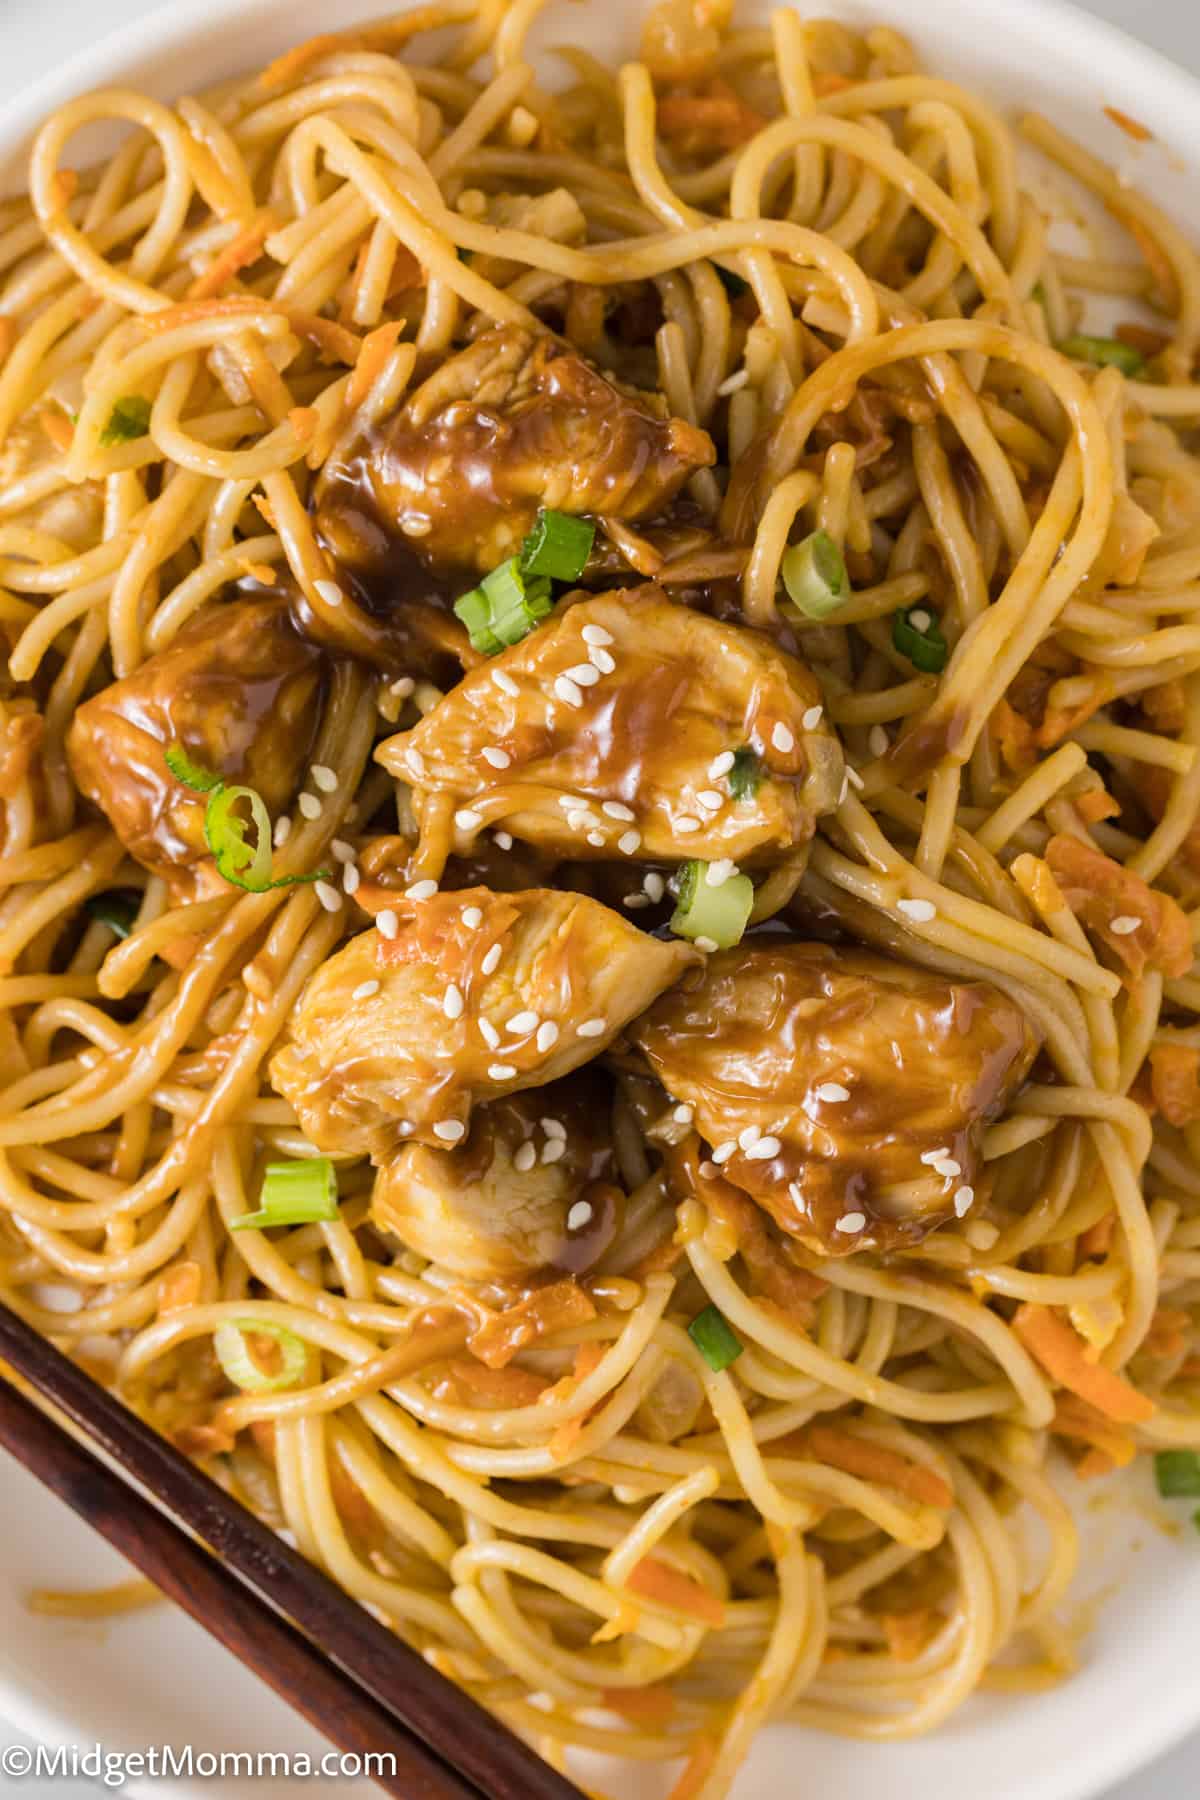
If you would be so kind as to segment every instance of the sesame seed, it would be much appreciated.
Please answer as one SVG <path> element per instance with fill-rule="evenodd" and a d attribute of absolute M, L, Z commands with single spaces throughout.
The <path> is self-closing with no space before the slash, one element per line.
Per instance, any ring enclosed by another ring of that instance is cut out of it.
<path fill-rule="evenodd" d="M 438 883 L 431 879 L 425 879 L 417 882 L 409 887 L 406 891 L 406 898 L 415 901 L 423 901 L 433 897 L 438 891 Z"/>
<path fill-rule="evenodd" d="M 637 851 L 641 844 L 641 834 L 635 830 L 631 830 L 622 834 L 618 840 L 618 847 L 623 854 L 632 855 Z"/>
<path fill-rule="evenodd" d="M 465 808 L 456 812 L 454 816 L 454 823 L 457 828 L 466 831 L 473 830 L 482 824 L 482 816 L 479 812 Z"/>
<path fill-rule="evenodd" d="M 408 763 L 414 775 L 420 780 L 426 779 L 427 769 L 423 755 L 420 750 L 410 745 L 407 750 L 407 757 Z"/>
<path fill-rule="evenodd" d="M 513 840 L 512 835 L 506 831 L 501 830 L 495 833 L 495 842 L 498 847 L 506 851 L 512 848 Z"/>
<path fill-rule="evenodd" d="M 747 1149 L 761 1137 L 761 1128 L 755 1124 L 751 1124 L 738 1135 L 738 1144 L 743 1149 Z"/>
<path fill-rule="evenodd" d="M 719 397 L 728 397 L 735 393 L 748 384 L 750 378 L 748 369 L 741 367 L 724 379 L 718 386 L 715 391 Z"/>
<path fill-rule="evenodd" d="M 701 830 L 701 822 L 694 817 L 686 814 L 679 817 L 675 823 L 675 829 L 679 835 L 689 835 Z"/>
<path fill-rule="evenodd" d="M 400 523 L 401 529 L 404 534 L 411 537 L 423 537 L 429 534 L 432 529 L 432 524 L 431 520 L 419 514 L 407 513 L 401 516 Z"/>
<path fill-rule="evenodd" d="M 725 1141 L 713 1149 L 712 1156 L 712 1161 L 719 1166 L 723 1165 L 731 1157 L 735 1154 L 738 1147 L 735 1139 Z"/>
<path fill-rule="evenodd" d="M 510 697 L 518 697 L 520 692 L 518 684 L 506 671 L 500 668 L 493 668 L 490 672 L 492 682 L 503 693 Z"/>
<path fill-rule="evenodd" d="M 452 983 L 446 989 L 443 999 L 442 1008 L 446 1017 L 451 1020 L 455 1020 L 462 1016 L 464 1008 L 463 994 L 456 984 Z"/>
<path fill-rule="evenodd" d="M 803 1211 L 804 1207 L 804 1200 L 803 1195 L 798 1183 L 794 1181 L 789 1184 L 788 1191 L 789 1195 L 797 1209 Z"/>
<path fill-rule="evenodd" d="M 647 907 L 651 904 L 650 897 L 641 892 L 634 892 L 623 897 L 622 906 L 629 910 L 639 910 Z"/>
<path fill-rule="evenodd" d="M 958 1177 L 962 1172 L 961 1164 L 955 1158 L 939 1158 L 932 1163 L 933 1170 L 947 1180 Z"/>
<path fill-rule="evenodd" d="M 581 1023 L 577 1028 L 577 1035 L 588 1038 L 597 1037 L 603 1034 L 607 1028 L 606 1021 L 602 1018 L 592 1018 Z"/>
<path fill-rule="evenodd" d="M 494 972 L 500 962 L 502 951 L 502 945 L 498 942 L 491 946 L 483 958 L 481 964 L 482 971 L 486 976 Z"/>
<path fill-rule="evenodd" d="M 376 927 L 382 936 L 387 939 L 394 939 L 397 935 L 399 927 L 398 917 L 394 909 L 385 909 L 376 916 Z"/>
<path fill-rule="evenodd" d="M 663 899 L 665 888 L 665 882 L 663 876 L 656 871 L 649 871 L 643 878 L 643 888 L 652 902 L 657 903 Z"/>
<path fill-rule="evenodd" d="M 1138 915 L 1119 915 L 1111 920 L 1110 929 L 1115 935 L 1123 936 L 1136 932 L 1143 921 Z"/>
<path fill-rule="evenodd" d="M 537 1154 L 534 1144 L 529 1141 L 519 1146 L 513 1157 L 513 1168 L 519 1172 L 528 1172 L 536 1162 Z"/>
<path fill-rule="evenodd" d="M 390 684 L 390 693 L 396 697 L 402 699 L 410 697 L 415 690 L 415 680 L 410 676 L 406 675 L 398 678 Z"/>
<path fill-rule="evenodd" d="M 844 773 L 839 793 L 837 804 L 840 807 L 844 802 L 846 798 L 849 786 L 848 776 Z"/>
<path fill-rule="evenodd" d="M 544 1054 L 554 1047 L 559 1037 L 559 1027 L 554 1021 L 546 1020 L 539 1025 L 536 1036 L 536 1046 L 539 1052 Z"/>
<path fill-rule="evenodd" d="M 848 1101 L 850 1097 L 850 1091 L 842 1084 L 835 1082 L 826 1082 L 818 1085 L 814 1091 L 815 1098 L 824 1103 L 833 1104 Z"/>
<path fill-rule="evenodd" d="M 330 847 L 331 853 L 337 861 L 344 864 L 353 862 L 356 858 L 355 847 L 344 839 L 334 838 L 331 842 Z"/>
<path fill-rule="evenodd" d="M 747 1160 L 768 1160 L 778 1155 L 781 1148 L 780 1140 L 773 1136 L 763 1136 L 752 1145 L 746 1152 Z"/>
<path fill-rule="evenodd" d="M 483 917 L 482 910 L 476 906 L 472 906 L 465 909 L 461 915 L 461 922 L 467 929 L 474 930 L 481 925 Z"/>
<path fill-rule="evenodd" d="M 967 1213 L 973 1202 L 975 1197 L 973 1188 L 966 1184 L 957 1190 L 954 1197 L 955 1214 L 961 1218 Z"/>
<path fill-rule="evenodd" d="M 313 820 L 319 818 L 322 808 L 322 802 L 316 797 L 307 793 L 301 793 L 298 800 L 298 806 L 301 813 L 306 819 Z"/>
<path fill-rule="evenodd" d="M 496 746 L 488 745 L 483 748 L 481 753 L 484 759 L 492 767 L 498 770 L 509 768 L 512 759 L 509 753 Z"/>
<path fill-rule="evenodd" d="M 615 669 L 615 661 L 611 654 L 605 648 L 593 647 L 589 652 L 589 661 L 596 669 L 605 674 L 611 674 Z"/>
<path fill-rule="evenodd" d="M 330 606 L 338 606 L 342 604 L 345 596 L 342 590 L 335 582 L 324 579 L 314 581 L 314 589 L 319 598 Z"/>
<path fill-rule="evenodd" d="M 487 1018 L 479 1017 L 478 1024 L 480 1034 L 490 1049 L 494 1050 L 498 1048 L 500 1041 L 500 1034 Z"/>
<path fill-rule="evenodd" d="M 717 1177 L 719 1173 L 717 1165 L 710 1161 L 706 1160 L 699 1164 L 699 1172 L 701 1176 L 706 1179 L 712 1179 Z"/>
<path fill-rule="evenodd" d="M 601 848 L 605 846 L 607 842 L 606 836 L 603 831 L 597 829 L 588 832 L 586 840 L 590 846 L 597 848 Z"/>
<path fill-rule="evenodd" d="M 292 830 L 292 821 L 290 816 L 282 815 L 275 823 L 272 839 L 274 847 L 282 848 L 287 842 Z"/>
<path fill-rule="evenodd" d="M 584 624 L 581 635 L 584 641 L 591 646 L 604 647 L 611 646 L 614 640 L 611 634 L 603 627 L 594 623 Z"/>
<path fill-rule="evenodd" d="M 806 709 L 801 718 L 802 727 L 807 731 L 813 731 L 820 725 L 823 715 L 823 706 L 818 703 Z"/>
<path fill-rule="evenodd" d="M 730 878 L 738 873 L 737 864 L 730 859 L 722 858 L 714 861 L 708 865 L 705 875 L 705 882 L 707 886 L 718 888 L 725 884 Z"/>
<path fill-rule="evenodd" d="M 536 1030 L 540 1022 L 538 1015 L 530 1010 L 522 1010 L 510 1017 L 505 1025 L 505 1030 L 511 1034 L 524 1034 Z"/>
<path fill-rule="evenodd" d="M 921 899 L 903 899 L 897 902 L 897 911 L 914 922 L 921 923 L 932 921 L 937 915 L 937 909 L 931 902 Z"/>
<path fill-rule="evenodd" d="M 719 948 L 718 942 L 707 936 L 698 936 L 693 940 L 694 948 L 706 953 L 716 952 Z"/>
<path fill-rule="evenodd" d="M 602 811 L 611 818 L 622 821 L 632 822 L 635 818 L 635 813 L 626 804 L 616 801 L 609 800 L 602 803 Z"/>
<path fill-rule="evenodd" d="M 849 1234 L 861 1232 L 867 1223 L 866 1216 L 860 1211 L 853 1211 L 845 1214 L 836 1221 L 835 1229 L 839 1232 Z"/>
<path fill-rule="evenodd" d="M 379 979 L 370 979 L 359 984 L 352 992 L 352 998 L 356 1000 L 364 1000 L 372 997 L 380 991 L 381 985 Z"/>
<path fill-rule="evenodd" d="M 343 886 L 346 894 L 352 896 L 356 893 L 360 884 L 361 876 L 357 865 L 353 864 L 344 865 Z"/>
<path fill-rule="evenodd" d="M 593 1215 L 592 1204 L 584 1200 L 578 1200 L 571 1207 L 567 1215 L 566 1224 L 568 1230 L 573 1231 L 580 1230 L 590 1222 Z"/>
<path fill-rule="evenodd" d="M 516 1066 L 498 1063 L 489 1066 L 488 1073 L 489 1079 L 500 1082 L 512 1079 L 517 1073 Z"/>
<path fill-rule="evenodd" d="M 326 765 L 313 764 L 310 773 L 317 788 L 326 793 L 331 793 L 335 791 L 338 785 L 338 777 L 335 771 Z"/>
<path fill-rule="evenodd" d="M 575 665 L 565 672 L 567 678 L 575 682 L 578 687 L 585 688 L 590 687 L 598 682 L 600 678 L 600 672 L 591 661 Z"/>
<path fill-rule="evenodd" d="M 682 1103 L 674 1108 L 672 1116 L 676 1123 L 689 1124 L 694 1120 L 694 1109 L 686 1103 Z"/>
<path fill-rule="evenodd" d="M 855 768 L 851 765 L 847 763 L 845 771 L 846 777 L 849 783 L 857 790 L 862 790 L 865 785 L 863 778 Z"/>
<path fill-rule="evenodd" d="M 710 789 L 698 792 L 697 799 L 702 808 L 710 812 L 715 812 L 721 809 L 724 805 L 727 797 L 716 790 Z"/>
<path fill-rule="evenodd" d="M 448 1120 L 435 1123 L 432 1130 L 438 1138 L 448 1143 L 458 1142 L 465 1134 L 466 1127 L 461 1121 L 453 1120 Z"/>
<path fill-rule="evenodd" d="M 547 1140 L 542 1149 L 541 1158 L 542 1163 L 547 1165 L 555 1163 L 565 1155 L 567 1147 L 566 1139 L 556 1136 Z"/>
<path fill-rule="evenodd" d="M 890 746 L 890 741 L 887 731 L 882 725 L 876 724 L 871 727 L 867 739 L 869 752 L 874 756 L 881 757 L 886 754 Z"/>
<path fill-rule="evenodd" d="M 709 765 L 707 773 L 710 779 L 718 779 L 727 773 L 733 768 L 735 761 L 734 752 L 727 750 L 718 754 Z"/>
<path fill-rule="evenodd" d="M 909 621 L 915 631 L 923 633 L 928 631 L 933 621 L 931 613 L 922 608 L 913 610 L 909 615 Z"/>
<path fill-rule="evenodd" d="M 931 1165 L 935 1164 L 940 1160 L 950 1155 L 950 1146 L 946 1145 L 921 1154 L 920 1159 L 922 1163 Z"/>
<path fill-rule="evenodd" d="M 567 824 L 574 831 L 584 830 L 590 822 L 590 816 L 584 807 L 580 806 L 567 813 Z"/>
<path fill-rule="evenodd" d="M 781 722 L 777 722 L 772 729 L 771 740 L 773 747 L 781 753 L 786 754 L 792 751 L 795 742 L 794 735 L 788 726 Z"/>
<path fill-rule="evenodd" d="M 567 675 L 559 675 L 555 680 L 553 686 L 555 695 L 565 703 L 575 708 L 583 706 L 583 697 L 582 690 Z"/>

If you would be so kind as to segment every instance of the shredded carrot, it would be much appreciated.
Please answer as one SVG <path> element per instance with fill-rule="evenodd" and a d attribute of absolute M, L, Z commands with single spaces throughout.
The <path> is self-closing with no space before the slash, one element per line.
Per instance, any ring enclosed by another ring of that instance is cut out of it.
<path fill-rule="evenodd" d="M 1091 1259 L 1101 1260 L 1107 1255 L 1113 1242 L 1117 1221 L 1117 1212 L 1113 1209 L 1104 1215 L 1079 1236 L 1077 1249 L 1080 1262 Z"/>
<path fill-rule="evenodd" d="M 202 1286 L 202 1270 L 195 1261 L 185 1261 L 174 1265 L 167 1270 L 159 1281 L 157 1291 L 157 1310 L 160 1317 L 169 1313 L 186 1309 L 199 1302 Z"/>
<path fill-rule="evenodd" d="M 282 54 L 267 66 L 258 77 L 257 84 L 261 90 L 269 91 L 287 84 L 303 74 L 312 63 L 331 53 L 364 50 L 387 53 L 394 50 L 423 29 L 431 29 L 445 22 L 441 7 L 427 7 L 404 15 L 401 20 L 361 30 L 317 34 Z"/>
<path fill-rule="evenodd" d="M 1138 142 L 1153 141 L 1154 133 L 1137 119 L 1117 108 L 1105 105 L 1102 109 L 1105 115 L 1121 130 L 1132 139 Z"/>
<path fill-rule="evenodd" d="M 1121 809 L 1119 803 L 1102 787 L 1095 787 L 1088 790 L 1074 797 L 1073 804 L 1080 818 L 1087 824 L 1091 824 L 1119 816 Z"/>
<path fill-rule="evenodd" d="M 1176 901 L 1095 848 L 1069 835 L 1053 835 L 1046 847 L 1045 860 L 1060 887 L 1067 905 L 1086 927 L 1098 935 L 1123 964 L 1130 977 L 1139 977 L 1147 965 L 1175 978 L 1188 972 L 1194 956 L 1189 920 Z M 1113 930 L 1114 921 L 1137 919 L 1136 929 L 1119 932 Z"/>
<path fill-rule="evenodd" d="M 612 1617 L 602 1623 L 592 1635 L 590 1641 L 593 1646 L 613 1641 L 637 1629 L 641 1616 L 640 1609 L 627 1597 L 620 1600 L 617 1610 Z"/>
<path fill-rule="evenodd" d="M 1183 1128 L 1200 1118 L 1200 1051 L 1191 1047 L 1175 1044 L 1158 1044 L 1151 1049 L 1149 1060 L 1151 1075 L 1151 1094 L 1157 1108 L 1172 1127 Z"/>
<path fill-rule="evenodd" d="M 626 1588 L 640 1597 L 666 1609 L 684 1614 L 715 1629 L 721 1629 L 725 1619 L 724 1601 L 709 1589 L 657 1557 L 649 1556 L 641 1559 L 631 1572 L 625 1584 Z"/>
<path fill-rule="evenodd" d="M 272 564 L 261 562 L 257 562 L 244 558 L 239 560 L 237 565 L 240 571 L 247 577 L 265 586 L 273 586 L 276 580 L 276 572 Z"/>
<path fill-rule="evenodd" d="M 1047 1306 L 1026 1302 L 1019 1307 L 1012 1323 L 1019 1337 L 1054 1380 L 1118 1423 L 1139 1423 L 1155 1415 L 1155 1403 L 1136 1391 L 1128 1381 L 1101 1363 L 1089 1360 L 1087 1344 L 1059 1315 Z"/>
<path fill-rule="evenodd" d="M 554 1459 L 565 1459 L 572 1454 L 583 1432 L 586 1420 L 580 1416 L 565 1421 L 555 1429 L 548 1441 L 547 1447 Z"/>
<path fill-rule="evenodd" d="M 879 1615 L 879 1621 L 885 1633 L 890 1653 L 898 1662 L 909 1662 L 916 1660 L 934 1635 L 941 1621 L 940 1616 L 929 1608 L 921 1607 L 902 1612 L 886 1612 Z"/>
<path fill-rule="evenodd" d="M 269 210 L 264 210 L 222 250 L 209 267 L 188 289 L 186 299 L 194 301 L 216 297 L 228 282 L 243 269 L 251 265 L 260 258 L 265 238 L 276 228 L 277 221 Z"/>
<path fill-rule="evenodd" d="M 631 1723 L 654 1729 L 664 1727 L 676 1713 L 676 1701 L 669 1689 L 660 1684 L 635 1689 L 609 1688 L 601 1690 L 601 1704 L 608 1710 L 616 1713 Z"/>
<path fill-rule="evenodd" d="M 1085 722 L 1116 696 L 1111 676 L 1098 671 L 1088 678 L 1088 689 L 1083 698 L 1068 707 L 1048 704 L 1035 736 L 1037 745 L 1043 749 L 1053 748 L 1073 730 Z"/>
<path fill-rule="evenodd" d="M 316 347 L 322 361 L 354 367 L 364 340 L 336 321 L 324 318 L 318 314 L 288 306 L 282 309 L 292 330 L 299 336 L 308 340 Z"/>
<path fill-rule="evenodd" d="M 1165 333 L 1146 327 L 1134 321 L 1121 321 L 1114 329 L 1114 335 L 1118 340 L 1138 350 L 1148 358 L 1158 355 L 1168 346 L 1170 339 Z"/>
<path fill-rule="evenodd" d="M 352 412 L 362 404 L 392 352 L 403 328 L 402 322 L 394 321 L 383 324 L 372 331 L 362 340 L 345 395 L 346 405 Z"/>
<path fill-rule="evenodd" d="M 397 244 L 394 255 L 393 265 L 387 291 L 387 299 L 392 300 L 425 285 L 427 279 L 425 269 L 413 252 L 405 244 Z"/>
<path fill-rule="evenodd" d="M 695 1800 L 703 1788 L 716 1762 L 718 1746 L 716 1739 L 708 1734 L 702 1734 L 694 1740 L 693 1748 L 687 1764 L 668 1796 L 668 1800 Z"/>
<path fill-rule="evenodd" d="M 281 309 L 264 300 L 248 295 L 234 295 L 221 298 L 187 300 L 141 316 L 140 323 L 146 331 L 158 335 L 205 319 L 243 315 L 248 316 L 267 316 L 280 313 Z"/>
<path fill-rule="evenodd" d="M 705 148 L 737 149 L 754 137 L 767 123 L 765 117 L 746 104 L 727 83 L 715 79 L 708 84 L 706 92 L 669 94 L 659 102 L 656 127 L 662 137 L 676 140 L 684 147 L 697 153 Z"/>
<path fill-rule="evenodd" d="M 889 1486 L 913 1500 L 944 1510 L 953 1506 L 953 1492 L 945 1480 L 932 1469 L 867 1440 L 829 1426 L 812 1425 L 804 1435 L 809 1451 L 818 1460 L 852 1475 Z"/>
<path fill-rule="evenodd" d="M 1005 699 L 1001 699 L 990 714 L 990 730 L 1005 766 L 1016 773 L 1022 773 L 1033 767 L 1038 759 L 1037 734 L 1031 723 Z"/>
<path fill-rule="evenodd" d="M 234 1448 L 235 1440 L 226 1430 L 209 1425 L 185 1425 L 171 1434 L 171 1442 L 186 1455 L 198 1457 L 227 1454 Z"/>
<path fill-rule="evenodd" d="M 73 442 L 74 428 L 67 416 L 58 407 L 47 407 L 39 413 L 39 423 L 44 434 L 57 449 L 63 452 L 70 451 Z"/>
<path fill-rule="evenodd" d="M 822 98 L 844 91 L 856 85 L 854 80 L 834 71 L 815 71 L 812 76 L 812 86 L 815 97 Z"/>
<path fill-rule="evenodd" d="M 1173 266 L 1163 249 L 1141 220 L 1116 203 L 1109 202 L 1108 209 L 1128 231 L 1137 245 L 1140 253 L 1161 293 L 1164 304 L 1170 313 L 1177 314 L 1179 307 L 1178 285 Z"/>
<path fill-rule="evenodd" d="M 596 1316 L 595 1306 L 581 1286 L 571 1278 L 533 1291 L 515 1306 L 491 1315 L 474 1330 L 468 1341 L 470 1352 L 491 1368 L 502 1368 L 519 1352 L 544 1336 L 587 1322 Z"/>
<path fill-rule="evenodd" d="M 1061 1393 L 1056 1396 L 1055 1414 L 1050 1428 L 1053 1435 L 1083 1443 L 1095 1452 L 1105 1465 L 1103 1471 L 1097 1466 L 1086 1466 L 1088 1459 L 1076 1464 L 1075 1473 L 1081 1479 L 1131 1463 L 1136 1455 L 1136 1445 L 1131 1434 L 1126 1427 L 1117 1424 L 1073 1393 Z"/>
<path fill-rule="evenodd" d="M 277 522 L 272 504 L 268 496 L 261 493 L 255 493 L 252 497 L 253 503 L 265 521 L 273 530 L 277 530 Z"/>

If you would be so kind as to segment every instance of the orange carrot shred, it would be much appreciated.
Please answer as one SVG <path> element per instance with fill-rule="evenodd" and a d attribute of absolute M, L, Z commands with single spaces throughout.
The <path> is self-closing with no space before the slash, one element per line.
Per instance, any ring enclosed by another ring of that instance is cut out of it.
<path fill-rule="evenodd" d="M 1114 1208 L 1104 1215 L 1080 1235 L 1077 1248 L 1080 1262 L 1091 1259 L 1101 1260 L 1106 1256 L 1111 1247 L 1117 1223 L 1117 1215 Z"/>
<path fill-rule="evenodd" d="M 389 357 L 403 329 L 402 322 L 394 321 L 383 324 L 368 334 L 362 341 L 345 396 L 347 406 L 353 411 L 362 404 Z"/>
<path fill-rule="evenodd" d="M 1154 133 L 1137 119 L 1117 108 L 1105 105 L 1102 109 L 1105 115 L 1127 135 L 1135 141 L 1140 142 L 1153 141 Z"/>
<path fill-rule="evenodd" d="M 912 1662 L 919 1656 L 934 1634 L 939 1624 L 939 1616 L 929 1608 L 921 1607 L 904 1612 L 880 1614 L 879 1621 L 885 1634 L 891 1654 L 897 1661 Z"/>
<path fill-rule="evenodd" d="M 694 1740 L 694 1746 L 687 1764 L 669 1795 L 667 1800 L 694 1800 L 703 1787 L 715 1763 L 717 1754 L 717 1741 L 708 1734 L 702 1734 Z"/>
<path fill-rule="evenodd" d="M 813 1425 L 804 1434 L 808 1450 L 816 1459 L 862 1479 L 877 1481 L 921 1503 L 947 1510 L 953 1505 L 953 1492 L 944 1479 L 933 1470 L 898 1453 L 852 1434 L 825 1425 Z"/>
<path fill-rule="evenodd" d="M 616 1713 L 630 1722 L 652 1728 L 660 1728 L 670 1722 L 676 1712 L 676 1701 L 669 1689 L 660 1684 L 636 1689 L 610 1688 L 601 1690 L 601 1704 L 608 1710 Z"/>
<path fill-rule="evenodd" d="M 158 1283 L 157 1294 L 157 1309 L 160 1317 L 169 1313 L 186 1309 L 196 1304 L 200 1297 L 202 1286 L 202 1270 L 195 1261 L 186 1261 L 173 1265 L 167 1269 Z"/>
<path fill-rule="evenodd" d="M 1017 1335 L 1054 1380 L 1118 1423 L 1135 1424 L 1151 1418 L 1157 1410 L 1153 1401 L 1138 1392 L 1128 1381 L 1101 1363 L 1088 1360 L 1086 1342 L 1051 1308 L 1031 1302 L 1020 1305 L 1013 1322 Z"/>
<path fill-rule="evenodd" d="M 261 255 L 264 240 L 275 228 L 277 222 L 269 211 L 265 210 L 220 252 L 209 267 L 196 280 L 187 291 L 187 300 L 201 300 L 217 296 L 224 285 L 242 270 L 257 261 Z"/>
<path fill-rule="evenodd" d="M 682 1613 L 715 1629 L 723 1627 L 725 1616 L 724 1601 L 709 1589 L 658 1558 L 650 1556 L 640 1559 L 624 1584 L 629 1591 L 666 1609 Z"/>

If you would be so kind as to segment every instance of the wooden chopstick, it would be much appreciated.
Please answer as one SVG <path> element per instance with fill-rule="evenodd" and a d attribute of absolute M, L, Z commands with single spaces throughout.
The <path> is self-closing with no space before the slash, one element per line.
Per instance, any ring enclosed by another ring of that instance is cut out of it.
<path fill-rule="evenodd" d="M 399 1800 L 480 1800 L 479 1790 L 461 1778 L 328 1661 L 288 1623 L 268 1608 L 241 1582 L 88 1450 L 11 1386 L 0 1383 L 0 1442 L 35 1476 L 102 1535 L 162 1591 L 294 1707 L 343 1752 L 391 1757 L 391 1763 L 371 1763 L 371 1780 Z"/>
<path fill-rule="evenodd" d="M 0 1357 L 75 1425 L 85 1439 L 134 1479 L 180 1528 L 198 1538 L 274 1612 L 291 1621 L 315 1649 L 487 1800 L 583 1800 L 578 1789 L 309 1562 L 218 1486 L 205 1473 L 7 1307 L 0 1302 Z M 450 1800 L 465 1792 L 459 1788 L 428 1789 L 429 1800 L 441 1791 Z M 199 1622 L 212 1630 L 208 1616 L 193 1611 Z M 417 1789 L 398 1789 L 410 1800 Z"/>

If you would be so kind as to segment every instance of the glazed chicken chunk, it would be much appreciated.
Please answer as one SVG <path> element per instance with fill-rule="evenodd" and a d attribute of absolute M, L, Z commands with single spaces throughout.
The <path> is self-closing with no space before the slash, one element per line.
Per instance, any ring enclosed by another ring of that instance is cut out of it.
<path fill-rule="evenodd" d="M 285 601 L 274 597 L 215 606 L 187 625 L 167 648 L 79 707 L 67 738 L 67 756 L 78 787 L 105 812 L 132 856 L 154 872 L 176 878 L 209 855 L 204 833 L 205 797 L 174 779 L 163 758 L 169 744 L 180 743 L 192 761 L 234 783 L 255 787 L 272 813 L 289 805 L 301 781 L 315 732 L 326 663 L 323 653 L 294 630 Z"/>
<path fill-rule="evenodd" d="M 821 1254 L 892 1249 L 918 1241 L 936 1226 L 969 1212 L 975 1200 L 984 1124 L 998 1116 L 1030 1069 L 1039 1042 L 1018 1006 L 985 982 L 954 980 L 871 953 L 811 943 L 784 942 L 721 953 L 640 1019 L 630 1035 L 669 1094 L 694 1107 L 696 1125 L 722 1175 L 765 1207 L 781 1228 Z"/>
<path fill-rule="evenodd" d="M 541 507 L 634 521 L 653 516 L 676 494 L 692 473 L 715 463 L 715 448 L 707 433 L 667 414 L 657 396 L 634 395 L 619 388 L 553 336 L 501 325 L 441 365 L 358 449 L 355 462 L 382 526 L 403 538 L 427 567 L 440 572 L 487 572 L 519 550 Z M 321 529 L 326 483 L 318 486 L 318 525 Z"/>
<path fill-rule="evenodd" d="M 309 1139 L 322 1150 L 366 1152 L 382 1162 L 408 1139 L 437 1149 L 463 1141 L 473 1104 L 546 1084 L 592 1058 L 699 957 L 688 945 L 651 939 L 600 903 L 570 892 L 542 888 L 502 895 L 478 887 L 398 903 L 317 969 L 292 1014 L 288 1039 L 270 1065 L 273 1084 L 293 1105 Z"/>
<path fill-rule="evenodd" d="M 602 1081 L 585 1069 L 551 1085 L 496 1100 L 475 1110 L 467 1139 L 452 1149 L 409 1143 L 381 1169 L 375 1184 L 371 1216 L 376 1225 L 395 1234 L 411 1249 L 470 1281 L 509 1280 L 547 1267 L 577 1268 L 606 1218 L 611 1224 L 618 1191 L 614 1186 L 610 1113 Z"/>
<path fill-rule="evenodd" d="M 824 716 L 818 686 L 806 666 L 754 631 L 710 619 L 648 588 L 568 604 L 522 642 L 467 675 L 415 728 L 387 740 L 376 753 L 385 767 L 424 796 L 453 796 L 459 850 L 481 829 L 501 826 L 528 842 L 568 857 L 702 859 L 767 865 L 810 840 L 817 817 L 837 805 L 845 773 L 840 747 Z"/>

